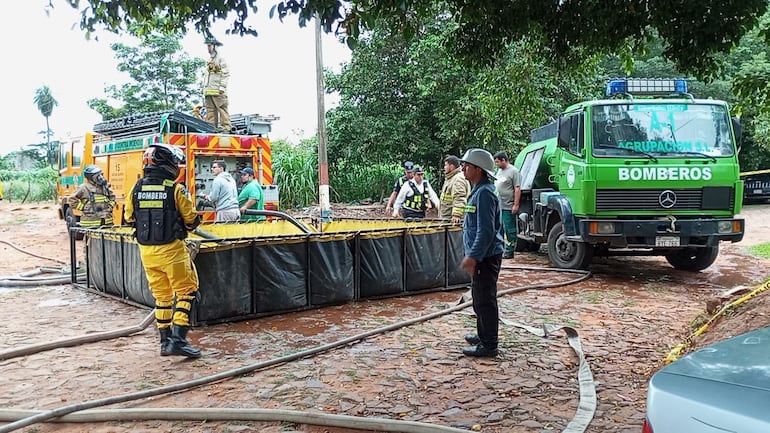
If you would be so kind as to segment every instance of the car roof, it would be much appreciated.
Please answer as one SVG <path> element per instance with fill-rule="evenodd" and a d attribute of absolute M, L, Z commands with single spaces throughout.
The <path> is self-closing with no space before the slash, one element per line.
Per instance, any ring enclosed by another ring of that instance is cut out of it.
<path fill-rule="evenodd" d="M 661 369 L 658 373 L 679 375 L 717 382 L 727 383 L 739 386 L 755 388 L 770 391 L 770 339 L 770 327 L 766 327 L 713 344 L 701 349 Z"/>

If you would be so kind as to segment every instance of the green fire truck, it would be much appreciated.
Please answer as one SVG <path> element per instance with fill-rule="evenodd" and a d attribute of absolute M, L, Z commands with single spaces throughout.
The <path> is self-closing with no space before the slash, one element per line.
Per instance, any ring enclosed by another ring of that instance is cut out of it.
<path fill-rule="evenodd" d="M 663 255 L 674 268 L 691 271 L 700 271 L 710 266 L 718 255 L 720 241 L 741 241 L 744 233 L 744 219 L 734 218 L 741 210 L 743 187 L 737 158 L 741 128 L 737 118 L 731 119 L 727 102 L 708 99 L 696 99 L 688 93 L 686 79 L 631 79 L 608 80 L 605 99 L 582 102 L 568 107 L 557 121 L 532 131 L 532 142 L 516 157 L 515 166 L 520 170 L 522 191 L 518 221 L 517 250 L 537 250 L 546 243 L 550 262 L 558 268 L 586 269 L 594 256 L 639 255 Z"/>

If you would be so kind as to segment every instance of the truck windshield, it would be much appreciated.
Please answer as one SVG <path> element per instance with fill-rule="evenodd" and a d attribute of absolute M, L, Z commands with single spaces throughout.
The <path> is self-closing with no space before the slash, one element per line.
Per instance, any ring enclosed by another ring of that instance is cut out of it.
<path fill-rule="evenodd" d="M 644 154 L 658 157 L 695 158 L 710 159 L 733 156 L 734 148 L 730 130 L 730 121 L 726 107 L 721 105 L 682 103 L 642 103 L 638 102 L 595 106 L 591 108 L 593 147 L 593 155 L 601 157 L 648 157 Z M 638 156 L 634 156 L 628 149 L 638 152 Z"/>

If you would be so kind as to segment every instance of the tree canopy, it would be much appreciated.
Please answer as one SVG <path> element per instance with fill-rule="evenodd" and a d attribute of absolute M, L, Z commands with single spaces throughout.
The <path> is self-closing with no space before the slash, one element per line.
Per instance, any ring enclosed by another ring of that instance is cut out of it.
<path fill-rule="evenodd" d="M 201 84 L 200 79 L 205 60 L 198 58 L 191 58 L 182 50 L 179 33 L 164 34 L 155 30 L 140 36 L 136 47 L 121 43 L 116 43 L 111 45 L 118 62 L 118 70 L 127 73 L 131 81 L 120 86 L 112 84 L 104 90 L 113 99 L 120 102 L 120 107 L 112 107 L 106 99 L 92 99 L 88 101 L 89 107 L 97 111 L 106 120 L 129 114 L 167 110 L 191 111 L 196 100 L 200 101 Z M 136 29 L 132 27 L 132 31 L 136 34 Z"/>
<path fill-rule="evenodd" d="M 49 164 L 53 164 L 56 159 L 56 151 L 58 147 L 58 141 L 54 142 L 50 140 L 52 133 L 49 120 L 54 107 L 58 105 L 58 102 L 53 95 L 50 89 L 46 84 L 37 89 L 34 96 L 33 101 L 45 119 L 46 125 L 46 129 L 40 133 L 45 136 L 45 143 L 35 144 L 30 146 L 40 148 L 44 153 Z"/>
<path fill-rule="evenodd" d="M 375 30 L 361 42 L 353 53 L 351 60 L 339 74 L 327 74 L 327 91 L 340 93 L 340 104 L 327 113 L 329 137 L 329 157 L 337 166 L 341 163 L 366 164 L 410 160 L 434 169 L 441 166 L 442 158 L 448 154 L 461 155 L 468 147 L 484 147 L 494 151 L 505 150 L 514 155 L 528 140 L 531 129 L 542 125 L 549 117 L 558 115 L 562 108 L 603 88 L 596 76 L 596 61 L 588 59 L 568 74 L 544 64 L 543 58 L 545 54 L 535 42 L 525 40 L 511 45 L 495 66 L 473 67 L 460 63 L 446 50 L 445 43 L 455 24 L 437 20 L 409 42 L 404 41 L 403 35 L 384 29 Z"/>
<path fill-rule="evenodd" d="M 767 0 L 724 1 L 720 0 L 566 0 L 556 1 L 528 0 L 376 0 L 285 0 L 272 4 L 270 14 L 283 19 L 295 15 L 302 27 L 314 16 L 319 16 L 326 32 L 337 32 L 353 46 L 361 35 L 381 24 L 400 32 L 409 39 L 422 28 L 423 22 L 435 19 L 436 7 L 440 7 L 442 16 L 449 17 L 458 25 L 448 43 L 455 53 L 472 62 L 490 63 L 506 52 L 508 45 L 525 37 L 539 40 L 551 49 L 552 60 L 564 64 L 574 64 L 587 55 L 615 52 L 630 47 L 643 47 L 650 39 L 653 31 L 665 44 L 664 56 L 675 63 L 680 71 L 701 77 L 707 77 L 719 68 L 714 54 L 728 51 L 737 44 L 741 37 L 756 25 L 758 19 L 768 8 Z M 257 12 L 257 0 L 128 0 L 117 2 L 110 0 L 66 0 L 71 6 L 81 10 L 81 27 L 90 33 L 101 27 L 115 32 L 131 25 L 144 25 L 157 14 L 168 16 L 162 31 L 185 31 L 187 23 L 193 23 L 199 32 L 206 33 L 211 24 L 218 20 L 231 20 L 228 32 L 240 35 L 257 35 L 257 29 L 246 21 Z M 84 2 L 88 7 L 79 7 Z"/>

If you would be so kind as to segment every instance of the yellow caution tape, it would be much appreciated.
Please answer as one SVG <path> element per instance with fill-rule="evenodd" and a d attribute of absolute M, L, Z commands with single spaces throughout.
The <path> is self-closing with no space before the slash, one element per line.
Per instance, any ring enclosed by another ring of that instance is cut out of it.
<path fill-rule="evenodd" d="M 770 169 L 764 169 L 762 170 L 748 171 L 739 173 L 740 178 L 741 177 L 759 174 L 765 174 L 770 173 Z"/>
<path fill-rule="evenodd" d="M 692 340 L 697 337 L 703 334 L 709 327 L 712 324 L 728 310 L 745 302 L 770 288 L 770 277 L 760 286 L 749 293 L 736 300 L 729 303 L 724 306 L 717 312 L 704 324 L 689 336 L 685 338 L 683 342 L 674 347 L 668 354 L 665 359 L 664 363 L 668 364 L 677 360 L 684 349 L 692 345 Z"/>

